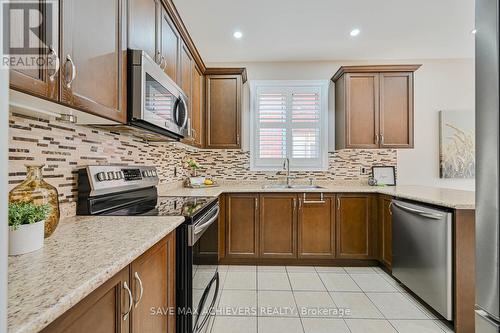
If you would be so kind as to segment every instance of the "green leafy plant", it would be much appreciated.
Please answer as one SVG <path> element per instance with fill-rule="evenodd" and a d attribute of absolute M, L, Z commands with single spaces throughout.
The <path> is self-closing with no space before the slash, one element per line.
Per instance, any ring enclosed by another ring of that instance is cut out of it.
<path fill-rule="evenodd" d="M 28 224 L 32 224 L 43 220 L 50 214 L 51 210 L 51 206 L 47 204 L 40 205 L 29 202 L 17 202 L 13 203 L 9 203 L 8 212 L 8 224 L 16 231 L 20 225 Z"/>
<path fill-rule="evenodd" d="M 189 168 L 195 171 L 200 168 L 199 164 L 193 159 L 188 159 L 185 163 L 186 168 Z"/>

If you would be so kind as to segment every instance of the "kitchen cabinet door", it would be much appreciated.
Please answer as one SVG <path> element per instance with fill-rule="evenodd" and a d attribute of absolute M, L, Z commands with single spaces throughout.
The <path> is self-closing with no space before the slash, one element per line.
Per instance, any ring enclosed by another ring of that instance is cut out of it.
<path fill-rule="evenodd" d="M 297 196 L 294 194 L 264 194 L 260 196 L 260 258 L 297 258 Z"/>
<path fill-rule="evenodd" d="M 337 252 L 336 257 L 344 259 L 371 259 L 372 236 L 371 213 L 371 196 L 363 194 L 337 194 L 337 201 L 336 234 L 337 244 L 336 248 Z"/>
<path fill-rule="evenodd" d="M 377 73 L 362 74 L 347 74 L 345 78 L 345 105 L 346 135 L 346 148 L 378 148 L 379 120 L 379 77 Z"/>
<path fill-rule="evenodd" d="M 39 68 L 20 68 L 11 67 L 10 74 L 10 87 L 16 90 L 48 99 L 58 100 L 59 88 L 59 20 L 57 19 L 59 15 L 59 1 L 52 1 L 48 2 L 39 0 L 40 1 L 31 1 L 31 5 L 37 5 L 38 10 L 44 15 L 51 11 L 53 23 L 42 19 L 41 23 L 35 15 L 31 15 L 28 22 L 23 22 L 22 19 L 17 20 L 13 14 L 11 18 L 13 21 L 10 26 L 9 40 L 4 41 L 10 48 L 9 54 L 16 55 L 26 54 L 32 51 L 33 45 L 30 44 L 30 50 L 25 46 L 27 42 L 32 42 L 32 39 L 36 39 L 37 44 L 33 46 L 38 48 L 37 52 L 28 56 L 43 59 L 44 65 Z M 28 23 L 33 34 L 28 38 L 24 33 L 24 28 Z M 14 2 L 6 3 L 13 11 L 18 5 L 23 7 L 23 3 L 17 4 Z M 51 35 L 51 40 L 48 39 L 47 35 Z M 5 8 L 3 14 L 7 14 Z M 40 36 L 40 40 L 35 35 Z"/>
<path fill-rule="evenodd" d="M 159 332 L 172 332 L 168 329 L 170 317 L 163 314 L 155 315 L 151 315 L 151 309 L 158 311 L 167 311 L 172 300 L 175 299 L 175 284 L 174 280 L 175 272 L 175 233 L 173 232 L 134 261 L 131 265 L 131 280 L 134 299 L 134 307 L 132 315 L 132 332 L 147 332 L 152 333 Z"/>
<path fill-rule="evenodd" d="M 380 148 L 413 148 L 413 72 L 402 72 L 400 73 L 380 73 Z"/>
<path fill-rule="evenodd" d="M 166 10 L 162 7 L 161 22 L 161 50 L 160 65 L 168 76 L 178 84 L 181 82 L 178 78 L 179 56 L 179 48 L 181 39 L 179 34 L 176 28 L 170 18 Z"/>
<path fill-rule="evenodd" d="M 206 80 L 206 148 L 237 149 L 241 147 L 240 143 L 241 121 L 241 99 L 242 79 L 241 75 L 207 75 Z"/>
<path fill-rule="evenodd" d="M 225 207 L 226 205 L 225 220 L 226 225 L 225 230 L 225 241 L 226 245 L 225 254 L 226 258 L 258 258 L 259 230 L 259 214 L 259 206 L 258 195 L 254 194 L 228 194 L 226 198 Z"/>
<path fill-rule="evenodd" d="M 299 196 L 298 229 L 298 254 L 299 258 L 328 259 L 333 259 L 335 256 L 335 195 L 324 195 L 307 193 L 309 194 Z"/>
<path fill-rule="evenodd" d="M 93 114 L 124 123 L 126 119 L 126 51 L 125 16 L 126 2 L 122 0 L 101 1 L 97 0 L 66 0 L 62 5 L 62 26 L 63 34 L 61 52 L 61 80 L 62 102 L 72 107 L 78 108 Z"/>
<path fill-rule="evenodd" d="M 203 147 L 204 143 L 204 115 L 203 82 L 203 75 L 194 62 L 192 62 L 193 66 L 192 71 L 192 90 L 191 103 L 192 109 L 191 128 L 193 144 L 198 147 Z"/>
<path fill-rule="evenodd" d="M 180 73 L 181 85 L 180 83 L 181 88 L 188 97 L 189 100 L 191 96 L 192 66 L 192 58 L 190 53 L 186 45 L 182 42 L 180 50 Z"/>
<path fill-rule="evenodd" d="M 379 231 L 380 235 L 379 239 L 380 241 L 379 243 L 380 259 L 386 267 L 390 268 L 392 263 L 392 215 L 391 208 L 392 198 L 385 196 L 380 196 L 378 199 L 378 209 Z"/>
<path fill-rule="evenodd" d="M 105 333 L 113 332 L 118 333 L 128 333 L 130 324 L 130 315 L 125 314 L 134 307 L 130 302 L 128 289 L 130 291 L 129 272 L 129 267 L 127 267 L 99 287 L 89 295 L 45 328 L 42 333 Z"/>
<path fill-rule="evenodd" d="M 158 18 L 161 12 L 161 6 L 159 0 L 129 0 L 129 11 L 128 16 L 129 20 L 128 25 L 128 34 L 129 48 L 143 50 L 155 61 L 159 63 L 161 56 L 159 47 L 160 37 L 158 30 Z"/>

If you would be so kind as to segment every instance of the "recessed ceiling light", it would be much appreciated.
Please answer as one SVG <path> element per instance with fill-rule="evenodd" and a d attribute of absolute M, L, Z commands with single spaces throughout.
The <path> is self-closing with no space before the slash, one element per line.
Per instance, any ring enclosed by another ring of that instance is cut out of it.
<path fill-rule="evenodd" d="M 234 38 L 238 39 L 242 38 L 243 35 L 242 32 L 238 31 L 235 31 L 233 34 Z"/>
<path fill-rule="evenodd" d="M 356 28 L 352 30 L 351 29 L 350 35 L 353 37 L 358 36 L 360 33 L 361 32 L 360 29 Z"/>
<path fill-rule="evenodd" d="M 475 28 L 471 30 L 470 33 L 472 34 L 476 34 L 477 33 L 477 29 Z"/>

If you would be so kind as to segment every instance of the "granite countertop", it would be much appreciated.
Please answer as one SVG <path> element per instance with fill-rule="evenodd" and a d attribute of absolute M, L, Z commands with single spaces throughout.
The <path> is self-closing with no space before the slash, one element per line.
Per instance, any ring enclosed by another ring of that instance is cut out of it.
<path fill-rule="evenodd" d="M 221 183 L 220 186 L 214 187 L 197 189 L 185 188 L 180 186 L 164 185 L 159 187 L 159 195 L 164 196 L 218 196 L 223 193 L 269 193 L 290 192 L 301 193 L 305 192 L 310 193 L 319 192 L 328 193 L 378 193 L 392 196 L 455 209 L 475 209 L 475 192 L 440 188 L 425 186 L 418 186 L 404 185 L 396 186 L 374 187 L 357 183 L 345 183 L 319 182 L 316 184 L 324 188 L 314 189 L 290 189 L 262 188 L 266 184 L 275 184 L 271 182 L 266 183 L 244 182 L 240 183 Z"/>
<path fill-rule="evenodd" d="M 184 221 L 184 217 L 113 217 L 79 216 L 62 220 L 53 235 L 46 240 L 43 248 L 35 252 L 19 256 L 9 257 L 8 278 L 8 333 L 25 333 L 38 332 L 89 294 L 125 267 L 172 231 Z"/>

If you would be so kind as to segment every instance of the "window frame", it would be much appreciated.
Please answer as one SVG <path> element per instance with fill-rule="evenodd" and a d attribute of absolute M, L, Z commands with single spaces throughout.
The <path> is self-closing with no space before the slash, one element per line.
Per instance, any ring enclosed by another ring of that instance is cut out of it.
<path fill-rule="evenodd" d="M 258 127 L 257 120 L 258 110 L 256 110 L 258 103 L 257 99 L 258 97 L 257 93 L 258 89 L 263 87 L 292 89 L 302 87 L 310 89 L 315 88 L 320 90 L 320 126 L 318 127 L 320 132 L 320 158 L 320 165 L 316 166 L 307 166 L 294 163 L 294 159 L 289 156 L 290 160 L 290 171 L 324 171 L 328 170 L 328 118 L 329 105 L 328 101 L 329 95 L 329 80 L 252 80 L 249 85 L 250 91 L 250 171 L 279 171 L 283 170 L 281 162 L 273 165 L 258 162 L 262 159 L 257 158 L 258 136 L 256 133 Z M 292 139 L 287 139 L 287 145 L 292 143 Z"/>

